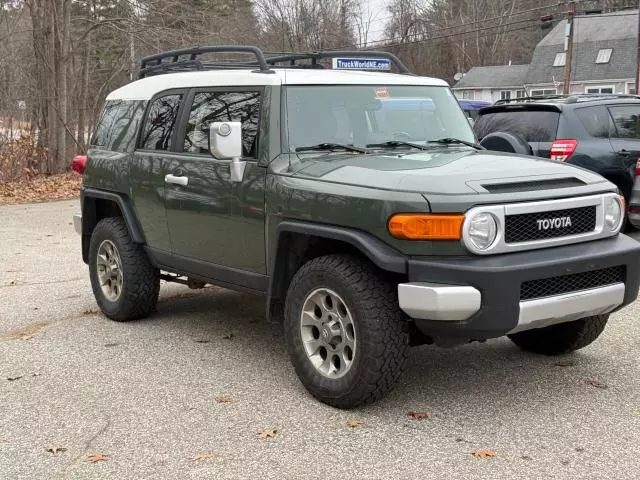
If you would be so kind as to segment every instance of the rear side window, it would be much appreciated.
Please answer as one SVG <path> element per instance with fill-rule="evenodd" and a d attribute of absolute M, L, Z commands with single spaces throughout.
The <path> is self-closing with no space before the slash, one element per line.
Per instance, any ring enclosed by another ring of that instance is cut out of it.
<path fill-rule="evenodd" d="M 605 106 L 594 106 L 592 107 L 588 107 L 576 109 L 575 112 L 580 121 L 590 135 L 597 138 L 609 138 L 610 134 L 613 130 L 613 125 L 609 114 Z"/>
<path fill-rule="evenodd" d="M 255 91 L 245 92 L 236 91 L 228 92 L 217 91 L 215 92 L 203 92 L 195 94 L 186 129 L 183 151 L 192 153 L 203 154 L 209 154 L 209 127 L 212 122 L 242 122 L 243 157 L 256 157 L 258 124 L 260 109 L 260 93 Z"/>
<path fill-rule="evenodd" d="M 91 139 L 90 144 L 91 146 L 100 147 L 107 147 L 111 133 L 111 129 L 117 115 L 118 110 L 122 102 L 118 100 L 106 101 L 101 114 Z"/>
<path fill-rule="evenodd" d="M 480 115 L 474 127 L 475 134 L 480 140 L 490 133 L 501 132 L 507 132 L 518 136 L 528 142 L 553 142 L 556 138 L 556 134 L 560 115 L 559 112 L 542 110 L 516 110 L 512 111 L 504 111 L 490 112 Z"/>
<path fill-rule="evenodd" d="M 622 106 L 615 106 L 609 107 L 615 126 L 617 133 L 614 137 L 619 138 L 623 138 L 640 139 L 640 105 L 626 105 Z"/>
<path fill-rule="evenodd" d="M 165 151 L 170 149 L 172 136 L 176 122 L 182 96 L 181 94 L 171 94 L 155 99 L 151 104 L 145 122 L 139 146 L 141 149 L 152 150 L 161 150 Z"/>

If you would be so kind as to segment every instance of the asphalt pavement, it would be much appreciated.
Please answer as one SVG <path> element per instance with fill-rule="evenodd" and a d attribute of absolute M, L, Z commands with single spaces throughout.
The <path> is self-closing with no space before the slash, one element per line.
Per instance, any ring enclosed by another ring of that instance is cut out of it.
<path fill-rule="evenodd" d="M 300 385 L 286 355 L 280 326 L 265 322 L 263 299 L 218 288 L 193 291 L 182 286 L 163 284 L 157 313 L 144 321 L 113 323 L 98 313 L 71 220 L 79 205 L 74 201 L 0 207 L 0 479 L 334 479 L 634 479 L 640 477 L 640 302 L 613 315 L 602 337 L 584 350 L 558 359 L 523 353 L 505 338 L 448 349 L 426 346 L 412 348 L 407 370 L 396 388 L 379 403 L 351 411 L 340 411 L 316 402 Z M 427 418 L 415 419 L 407 412 L 427 412 Z M 261 438 L 258 433 L 275 429 L 272 437 Z M 476 457 L 473 451 L 486 451 L 493 456 Z"/>

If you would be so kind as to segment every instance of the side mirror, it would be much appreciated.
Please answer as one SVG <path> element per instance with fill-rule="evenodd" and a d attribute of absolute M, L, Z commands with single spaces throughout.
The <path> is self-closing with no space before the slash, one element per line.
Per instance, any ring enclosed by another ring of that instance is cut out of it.
<path fill-rule="evenodd" d="M 214 122 L 210 125 L 209 132 L 209 149 L 214 158 L 221 160 L 231 160 L 230 167 L 231 182 L 241 182 L 243 178 L 246 165 L 246 162 L 241 160 L 242 154 L 242 129 L 241 122 Z"/>
<path fill-rule="evenodd" d="M 214 122 L 210 125 L 209 132 L 209 149 L 214 158 L 221 160 L 238 159 L 242 156 L 242 149 L 241 122 Z"/>
<path fill-rule="evenodd" d="M 467 118 L 469 123 L 472 129 L 474 127 L 475 123 L 474 119 L 470 117 Z"/>

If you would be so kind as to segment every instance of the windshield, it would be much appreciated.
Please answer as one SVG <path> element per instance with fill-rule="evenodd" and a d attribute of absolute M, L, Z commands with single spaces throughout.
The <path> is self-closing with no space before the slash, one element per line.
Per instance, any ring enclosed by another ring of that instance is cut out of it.
<path fill-rule="evenodd" d="M 443 138 L 454 138 L 471 142 L 476 141 L 466 118 L 449 88 L 436 86 L 374 85 L 351 85 L 311 86 L 286 86 L 284 96 L 287 127 L 285 151 L 295 152 L 297 148 L 333 143 L 361 147 L 396 140 L 421 144 Z"/>

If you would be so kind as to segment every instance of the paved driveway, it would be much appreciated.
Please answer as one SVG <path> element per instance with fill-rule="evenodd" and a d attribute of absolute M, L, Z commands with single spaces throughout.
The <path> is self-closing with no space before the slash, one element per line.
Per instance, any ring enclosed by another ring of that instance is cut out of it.
<path fill-rule="evenodd" d="M 613 316 L 608 329 L 594 345 L 559 360 L 522 353 L 505 338 L 446 350 L 427 346 L 413 348 L 406 374 L 393 392 L 377 404 L 348 412 L 332 409 L 313 400 L 300 385 L 286 356 L 279 325 L 265 323 L 261 299 L 216 288 L 194 292 L 177 285 L 163 285 L 157 314 L 146 320 L 119 325 L 98 314 L 71 221 L 77 200 L 36 205 L 0 207 L 0 479 L 280 479 L 284 478 L 463 479 L 631 479 L 640 476 L 640 309 L 638 303 Z M 410 411 L 427 411 L 430 418 L 418 421 L 406 415 Z M 495 450 L 494 457 L 475 458 L 472 450 Z M 257 433 L 265 429 L 277 430 L 273 438 L 260 439 Z M 55 444 L 66 449 L 54 454 L 44 450 Z M 91 454 L 104 454 L 104 461 L 90 462 Z M 346 426 L 351 418 L 363 422 L 356 428 Z"/>

